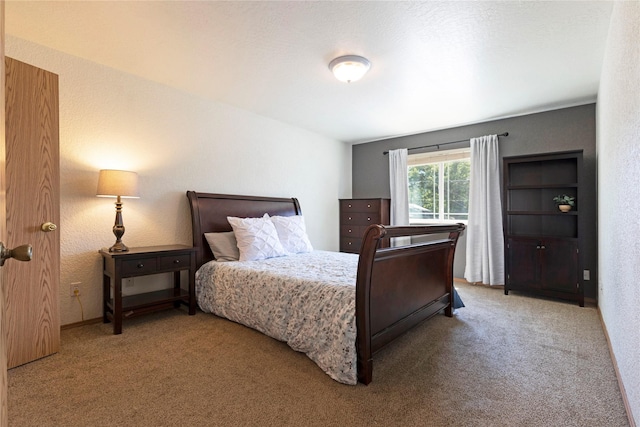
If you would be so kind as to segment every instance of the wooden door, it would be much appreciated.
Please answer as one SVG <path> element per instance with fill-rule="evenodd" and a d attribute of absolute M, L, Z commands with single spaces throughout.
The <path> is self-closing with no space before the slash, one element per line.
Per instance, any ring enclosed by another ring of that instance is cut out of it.
<path fill-rule="evenodd" d="M 59 230 L 48 232 L 42 231 L 41 226 L 48 221 L 59 225 L 59 150 L 58 119 L 58 79 L 57 75 L 10 58 L 5 58 L 5 69 L 6 204 L 7 247 L 12 248 L 29 242 L 33 247 L 33 257 L 31 262 L 9 262 L 4 265 L 7 342 L 7 362 L 9 368 L 17 366 L 57 352 L 60 344 L 59 299 L 60 253 L 59 246 Z"/>
<path fill-rule="evenodd" d="M 4 286 L 4 269 L 0 267 L 0 427 L 4 427 L 8 426 L 7 383 L 7 359 L 5 311 Z M 6 242 L 6 213 L 5 190 L 5 107 L 4 103 L 0 103 L 0 241 Z M 0 0 L 0 95 L 4 100 L 5 92 L 4 32 L 4 0 Z"/>

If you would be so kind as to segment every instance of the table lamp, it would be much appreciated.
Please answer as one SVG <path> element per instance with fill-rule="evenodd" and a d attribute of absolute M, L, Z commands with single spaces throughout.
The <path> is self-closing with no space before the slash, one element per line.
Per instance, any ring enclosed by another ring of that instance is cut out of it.
<path fill-rule="evenodd" d="M 124 234 L 125 230 L 122 219 L 122 198 L 139 198 L 138 179 L 137 173 L 128 171 L 116 170 L 100 170 L 96 195 L 99 197 L 116 197 L 116 212 L 115 223 L 113 227 L 113 232 L 116 237 L 116 241 L 114 245 L 109 248 L 109 252 L 125 252 L 129 250 L 123 243 L 121 239 Z"/>

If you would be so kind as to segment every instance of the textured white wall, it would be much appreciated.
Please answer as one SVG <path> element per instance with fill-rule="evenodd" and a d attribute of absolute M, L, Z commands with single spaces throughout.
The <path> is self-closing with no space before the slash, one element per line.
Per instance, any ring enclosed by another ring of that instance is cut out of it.
<path fill-rule="evenodd" d="M 609 336 L 634 420 L 640 420 L 640 225 L 638 218 L 640 209 L 640 83 L 640 1 L 628 2 L 616 2 L 611 21 L 598 97 L 597 112 L 598 215 L 599 261 L 599 305 Z"/>
<path fill-rule="evenodd" d="M 13 37 L 7 36 L 6 55 L 58 74 L 60 93 L 61 244 L 61 275 L 60 298 L 61 321 L 62 325 L 81 321 L 80 305 L 69 294 L 69 283 L 80 281 L 85 320 L 101 317 L 101 259 L 97 249 L 113 244 L 115 238 L 111 231 L 115 215 L 114 200 L 95 197 L 98 169 L 112 168 L 138 171 L 140 177 L 141 199 L 124 199 L 123 217 L 126 231 L 122 241 L 129 246 L 142 246 L 192 243 L 190 217 L 185 191 L 190 190 L 210 192 L 299 198 L 306 220 L 309 235 L 315 249 L 338 250 L 338 198 L 351 196 L 351 148 L 346 144 L 239 109 L 207 100 Z M 150 278 L 137 278 L 133 289 L 146 289 Z M 158 280 L 168 283 L 168 275 L 162 275 Z"/>

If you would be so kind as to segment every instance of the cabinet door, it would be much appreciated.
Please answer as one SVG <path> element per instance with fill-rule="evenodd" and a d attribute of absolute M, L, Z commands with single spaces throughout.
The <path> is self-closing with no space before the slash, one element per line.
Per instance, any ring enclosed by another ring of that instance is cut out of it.
<path fill-rule="evenodd" d="M 515 289 L 540 289 L 540 241 L 536 239 L 520 238 L 509 238 L 507 241 L 507 273 L 508 271 L 507 282 L 508 288 Z"/>
<path fill-rule="evenodd" d="M 578 275 L 577 242 L 573 240 L 563 239 L 545 239 L 543 243 L 543 248 L 540 252 L 543 254 L 541 268 L 543 289 L 565 292 L 577 293 Z"/>

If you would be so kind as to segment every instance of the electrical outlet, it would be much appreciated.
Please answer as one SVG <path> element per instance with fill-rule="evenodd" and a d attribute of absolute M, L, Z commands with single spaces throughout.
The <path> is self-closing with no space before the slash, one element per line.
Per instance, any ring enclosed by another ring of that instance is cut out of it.
<path fill-rule="evenodd" d="M 70 284 L 70 296 L 73 297 L 81 295 L 80 292 L 80 286 L 81 282 L 74 282 Z"/>
<path fill-rule="evenodd" d="M 583 279 L 587 281 L 590 280 L 590 270 L 583 270 Z"/>

